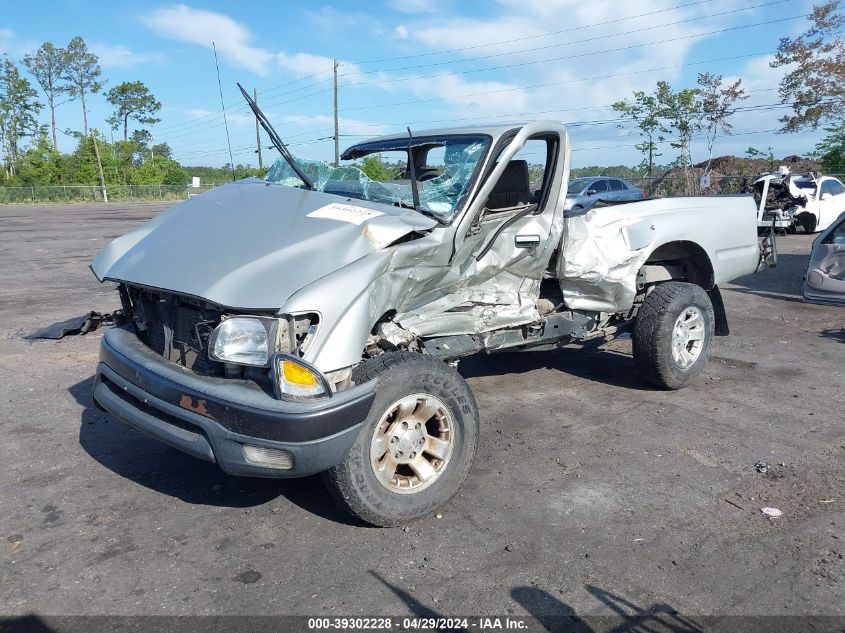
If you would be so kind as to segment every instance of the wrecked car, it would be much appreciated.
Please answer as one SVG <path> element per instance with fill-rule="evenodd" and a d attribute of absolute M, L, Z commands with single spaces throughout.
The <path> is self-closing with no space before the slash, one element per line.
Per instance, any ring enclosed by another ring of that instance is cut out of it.
<path fill-rule="evenodd" d="M 797 227 L 801 227 L 808 234 L 825 230 L 845 209 L 845 186 L 838 179 L 828 176 L 818 177 L 811 173 L 801 176 L 791 172 L 786 166 L 781 166 L 777 172 L 762 175 L 754 182 L 752 190 L 758 209 L 758 228 L 763 232 L 772 227 L 782 232 L 794 232 Z"/>
<path fill-rule="evenodd" d="M 263 180 L 248 177 L 187 200 L 108 245 L 91 264 L 97 279 L 118 283 L 123 318 L 103 336 L 93 396 L 100 407 L 131 426 L 234 475 L 293 478 L 322 472 L 330 492 L 350 512 L 373 525 L 394 526 L 425 516 L 451 499 L 467 476 L 479 441 L 479 412 L 471 389 L 455 368 L 460 358 L 483 352 L 546 350 L 568 344 L 587 344 L 631 332 L 635 367 L 658 388 L 681 389 L 703 371 L 714 336 L 729 333 L 719 285 L 757 270 L 773 252 L 773 243 L 759 247 L 752 197 L 694 197 L 637 201 L 596 210 L 564 211 L 570 167 L 570 145 L 565 127 L 553 122 L 437 130 L 377 138 L 346 149 L 341 167 L 292 157 L 265 118 L 261 120 L 282 155 Z M 368 178 L 353 162 L 374 155 L 402 157 L 404 168 L 381 182 Z"/>
<path fill-rule="evenodd" d="M 804 302 L 828 305 L 845 306 L 845 211 L 831 225 L 827 230 L 822 232 L 814 241 L 807 270 L 804 278 L 803 297 Z"/>

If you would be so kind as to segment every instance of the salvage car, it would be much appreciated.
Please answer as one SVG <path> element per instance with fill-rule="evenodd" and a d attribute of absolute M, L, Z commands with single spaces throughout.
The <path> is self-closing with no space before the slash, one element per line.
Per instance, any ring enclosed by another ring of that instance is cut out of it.
<path fill-rule="evenodd" d="M 814 242 L 806 274 L 804 279 L 803 298 L 804 302 L 828 305 L 845 306 L 845 212 L 844 211 L 829 228 L 818 236 Z"/>
<path fill-rule="evenodd" d="M 758 226 L 763 232 L 773 226 L 784 232 L 794 232 L 796 227 L 801 227 L 808 234 L 827 229 L 840 213 L 845 212 L 845 186 L 836 178 L 829 176 L 818 177 L 811 173 L 803 176 L 790 172 L 788 168 L 781 166 L 777 172 L 760 176 L 753 184 L 753 194 L 758 205 Z"/>
<path fill-rule="evenodd" d="M 593 211 L 564 212 L 571 150 L 566 130 L 555 122 L 436 130 L 386 136 L 347 148 L 341 166 L 294 158 L 253 101 L 248 100 L 282 156 L 263 179 L 246 178 L 189 199 L 108 245 L 91 264 L 98 280 L 116 282 L 123 307 L 120 322 L 103 336 L 93 392 L 98 405 L 124 422 L 184 452 L 217 464 L 230 475 L 298 477 L 322 472 L 331 494 L 352 513 L 370 524 L 393 526 L 430 514 L 456 494 L 469 471 L 479 440 L 479 412 L 473 393 L 456 369 L 458 359 L 481 352 L 524 351 L 595 342 L 631 331 L 635 366 L 645 378 L 662 389 L 681 389 L 703 371 L 714 336 L 729 333 L 719 285 L 757 270 L 774 253 L 771 237 L 760 251 L 752 197 L 694 197 L 633 202 Z M 354 163 L 374 154 L 405 157 L 406 170 L 392 181 L 374 181 Z M 546 157 L 533 183 L 526 154 Z"/>
<path fill-rule="evenodd" d="M 565 209 L 585 209 L 590 208 L 598 202 L 607 202 L 626 201 L 642 199 L 644 195 L 643 191 L 624 179 L 603 176 L 585 177 L 572 179 L 567 188 Z"/>

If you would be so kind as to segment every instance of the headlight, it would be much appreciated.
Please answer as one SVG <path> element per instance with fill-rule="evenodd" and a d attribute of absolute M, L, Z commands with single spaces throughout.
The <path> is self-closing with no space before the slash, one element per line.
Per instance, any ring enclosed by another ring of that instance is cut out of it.
<path fill-rule="evenodd" d="M 306 363 L 283 354 L 277 354 L 274 358 L 274 367 L 275 381 L 279 397 L 283 399 L 294 400 L 313 400 L 331 395 L 331 390 L 324 376 L 316 369 Z"/>
<path fill-rule="evenodd" d="M 209 357 L 213 360 L 251 366 L 266 367 L 274 350 L 276 337 L 277 319 L 249 317 L 233 317 L 223 321 L 214 330 L 209 340 Z"/>

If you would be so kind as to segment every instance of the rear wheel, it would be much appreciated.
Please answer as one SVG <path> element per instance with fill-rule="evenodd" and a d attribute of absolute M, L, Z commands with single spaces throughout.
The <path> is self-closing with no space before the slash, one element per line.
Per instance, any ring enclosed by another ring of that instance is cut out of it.
<path fill-rule="evenodd" d="M 378 390 L 373 406 L 346 458 L 324 475 L 330 491 L 350 512 L 368 523 L 383 526 L 401 525 L 429 514 L 452 498 L 467 476 L 476 451 L 479 428 L 479 418 L 476 404 L 469 386 L 457 372 L 442 362 L 415 353 L 402 352 L 382 355 L 364 362 L 353 371 L 356 384 L 378 379 Z"/>
<path fill-rule="evenodd" d="M 633 335 L 633 351 L 635 366 L 640 374 L 655 385 L 668 389 L 680 389 L 701 373 L 708 359 L 715 323 L 714 313 L 710 299 L 702 288 L 694 284 L 679 282 L 666 282 L 655 287 L 646 297 L 636 319 Z"/>

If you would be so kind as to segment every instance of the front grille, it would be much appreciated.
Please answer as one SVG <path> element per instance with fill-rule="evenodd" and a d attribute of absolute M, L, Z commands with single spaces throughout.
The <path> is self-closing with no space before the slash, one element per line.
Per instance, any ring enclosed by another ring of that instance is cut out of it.
<path fill-rule="evenodd" d="M 140 339 L 154 351 L 171 361 L 202 375 L 222 375 L 222 365 L 208 358 L 208 341 L 211 333 L 220 320 L 220 313 L 215 310 L 172 295 L 130 289 L 129 293 L 132 304 L 133 319 Z"/>

